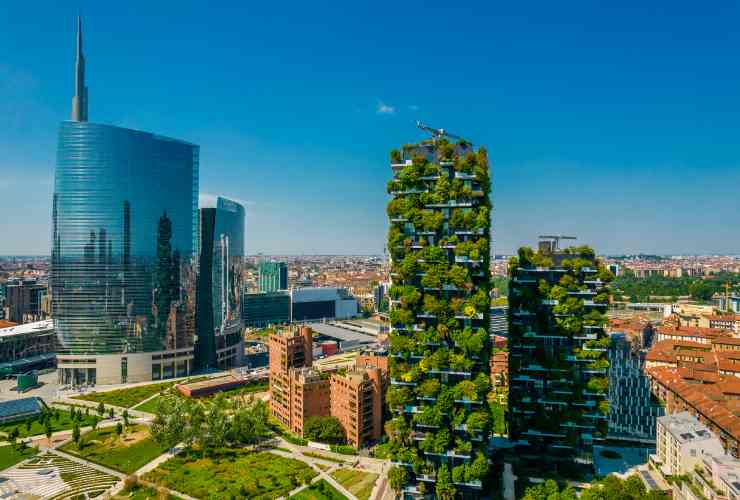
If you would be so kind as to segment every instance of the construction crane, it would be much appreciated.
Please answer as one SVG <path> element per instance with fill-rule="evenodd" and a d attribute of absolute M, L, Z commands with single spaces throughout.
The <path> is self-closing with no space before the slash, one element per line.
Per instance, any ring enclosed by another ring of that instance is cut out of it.
<path fill-rule="evenodd" d="M 560 240 L 575 240 L 578 238 L 573 236 L 559 235 L 540 235 L 539 238 L 541 240 L 547 239 L 549 240 L 553 240 L 554 244 L 553 250 L 559 250 L 559 244 Z"/>
<path fill-rule="evenodd" d="M 418 128 L 427 132 L 431 133 L 435 140 L 444 137 L 449 137 L 454 139 L 463 140 L 463 138 L 454 134 L 449 133 L 444 129 L 437 129 L 423 124 L 419 121 L 417 121 L 416 124 Z"/>

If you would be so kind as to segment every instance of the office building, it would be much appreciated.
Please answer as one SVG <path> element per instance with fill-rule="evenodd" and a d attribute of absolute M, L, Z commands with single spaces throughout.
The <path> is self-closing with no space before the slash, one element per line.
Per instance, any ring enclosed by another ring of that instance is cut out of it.
<path fill-rule="evenodd" d="M 359 315 L 359 308 L 357 300 L 344 288 L 326 287 L 307 287 L 305 288 L 294 288 L 290 290 L 291 300 L 291 319 L 295 322 L 329 319 L 348 319 Z"/>
<path fill-rule="evenodd" d="M 390 226 L 387 247 L 391 257 L 390 320 L 390 387 L 385 397 L 393 419 L 388 422 L 388 434 L 398 451 L 391 457 L 394 466 L 407 468 L 409 478 L 403 494 L 416 495 L 436 489 L 435 477 L 452 475 L 455 490 L 461 495 L 473 495 L 484 487 L 481 481 L 486 480 L 490 411 L 485 401 L 490 388 L 489 357 L 491 346 L 489 337 L 490 303 L 490 177 L 486 151 L 462 140 L 452 144 L 443 131 L 424 128 L 433 132 L 433 138 L 391 152 L 392 179 L 388 182 L 388 191 L 392 198 L 387 207 Z"/>
<path fill-rule="evenodd" d="M 224 369 L 240 365 L 243 352 L 243 339 L 241 333 L 241 313 L 243 282 L 243 258 L 244 208 L 237 203 L 219 196 L 216 207 L 204 207 L 199 210 L 199 243 L 196 322 L 197 340 L 195 347 L 195 365 L 202 370 L 219 368 Z"/>
<path fill-rule="evenodd" d="M 373 308 L 375 312 L 386 312 L 388 308 L 387 299 L 387 295 L 389 287 L 389 283 L 381 283 L 374 287 L 373 292 Z"/>
<path fill-rule="evenodd" d="M 608 401 L 609 339 L 605 330 L 607 323 L 606 313 L 609 297 L 606 286 L 613 276 L 588 246 L 559 249 L 559 238 L 544 237 L 537 252 L 524 246 L 510 262 L 509 311 L 509 437 L 519 445 L 519 455 L 524 461 L 534 465 L 534 473 L 544 467 L 567 477 L 583 477 L 592 473 L 593 446 L 607 439 L 609 406 Z"/>
<path fill-rule="evenodd" d="M 52 320 L 44 320 L 42 321 L 6 327 L 0 326 L 0 377 L 5 377 L 13 374 L 24 373 L 31 370 L 54 367 L 55 355 L 57 344 Z"/>
<path fill-rule="evenodd" d="M 608 436 L 613 439 L 651 444 L 655 442 L 655 423 L 657 418 L 665 415 L 665 410 L 652 394 L 650 380 L 644 373 L 646 350 L 642 348 L 642 338 L 630 336 L 628 332 L 610 332 L 609 336 L 610 340 L 608 353 L 609 367 L 608 377 L 609 381 L 609 389 Z"/>
<path fill-rule="evenodd" d="M 286 292 L 259 292 L 257 293 L 244 293 L 242 296 L 242 309 L 241 307 L 242 320 L 245 327 L 263 328 L 273 325 L 280 325 L 290 323 L 290 318 L 291 308 L 290 295 Z"/>
<path fill-rule="evenodd" d="M 274 292 L 288 289 L 288 270 L 287 263 L 283 262 L 265 261 L 259 263 L 259 291 L 264 292 Z"/>
<path fill-rule="evenodd" d="M 5 310 L 4 319 L 19 324 L 38 321 L 46 319 L 46 315 L 43 310 L 43 306 L 44 298 L 47 294 L 47 283 L 41 282 L 34 278 L 20 278 L 9 280 L 5 287 Z"/>
<path fill-rule="evenodd" d="M 195 273 L 193 267 L 194 251 L 197 246 L 197 217 L 199 146 L 146 132 L 88 122 L 88 92 L 85 83 L 85 62 L 82 49 L 82 27 L 79 21 L 77 37 L 76 85 L 71 120 L 60 124 L 52 206 L 52 241 L 50 283 L 52 291 L 52 310 L 59 347 L 58 364 L 59 382 L 66 384 L 112 384 L 153 380 L 189 374 L 193 366 L 193 344 L 195 333 Z"/>

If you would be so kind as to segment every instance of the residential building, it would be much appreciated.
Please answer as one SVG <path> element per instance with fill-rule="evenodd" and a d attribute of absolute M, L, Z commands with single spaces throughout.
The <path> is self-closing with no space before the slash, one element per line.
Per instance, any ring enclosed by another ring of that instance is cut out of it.
<path fill-rule="evenodd" d="M 26 372 L 30 370 L 54 367 L 57 344 L 52 320 L 44 320 L 42 321 L 6 327 L 2 327 L 2 321 L 0 321 L 0 377 L 5 377 L 14 374 Z"/>
<path fill-rule="evenodd" d="M 326 287 L 307 287 L 303 288 L 294 288 L 290 290 L 291 300 L 291 318 L 293 322 L 298 322 L 329 319 L 347 319 L 357 316 L 359 312 L 357 300 L 344 288 Z"/>
<path fill-rule="evenodd" d="M 269 359 L 270 405 L 272 415 L 295 434 L 303 435 L 306 420 L 311 417 L 332 416 L 337 418 L 346 432 L 347 442 L 351 445 L 357 447 L 378 439 L 382 433 L 383 395 L 388 383 L 388 357 L 365 354 L 358 356 L 354 364 L 343 373 L 338 372 L 340 366 L 336 364 L 328 365 L 324 370 L 313 366 L 312 354 L 313 332 L 308 326 L 285 328 L 269 337 Z"/>
<path fill-rule="evenodd" d="M 52 291 L 52 310 L 59 347 L 57 359 L 60 384 L 114 384 L 153 380 L 190 374 L 193 364 L 195 293 L 194 251 L 197 247 L 197 215 L 199 146 L 150 133 L 88 122 L 88 92 L 84 83 L 85 63 L 82 51 L 82 25 L 78 22 L 76 92 L 73 100 L 72 119 L 60 124 L 52 206 L 52 241 L 50 283 Z"/>
<path fill-rule="evenodd" d="M 338 419 L 346 433 L 347 443 L 354 447 L 359 447 L 364 443 L 378 440 L 382 434 L 383 375 L 380 368 L 356 368 L 345 373 L 335 373 L 330 376 L 330 383 L 331 415 Z"/>
<path fill-rule="evenodd" d="M 293 429 L 298 425 L 293 423 L 294 414 L 292 407 L 291 385 L 292 379 L 290 375 L 290 369 L 310 368 L 312 364 L 312 330 L 307 327 L 284 329 L 272 334 L 268 340 L 269 360 L 270 406 L 272 415 L 288 428 Z M 302 434 L 302 425 L 300 433 Z"/>
<path fill-rule="evenodd" d="M 288 289 L 288 267 L 286 262 L 264 261 L 259 264 L 259 292 L 275 292 Z"/>
<path fill-rule="evenodd" d="M 224 369 L 240 365 L 244 349 L 241 331 L 241 297 L 244 286 L 242 281 L 243 261 L 244 208 L 235 202 L 218 196 L 217 207 L 204 207 L 199 210 L 199 262 L 197 284 L 198 288 L 196 317 L 197 321 L 197 342 L 195 346 L 195 357 L 196 365 L 200 370 L 217 368 Z"/>
<path fill-rule="evenodd" d="M 694 470 L 696 466 L 701 466 L 705 455 L 723 456 L 724 452 L 720 441 L 708 428 L 687 412 L 682 412 L 658 417 L 656 425 L 656 448 L 657 462 L 665 475 L 680 475 Z"/>
<path fill-rule="evenodd" d="M 420 125 L 423 130 L 432 132 L 432 138 L 391 152 L 392 177 L 387 188 L 392 198 L 387 207 L 390 226 L 387 247 L 391 258 L 390 321 L 391 384 L 385 399 L 394 418 L 388 422 L 389 435 L 396 449 L 391 459 L 395 466 L 408 468 L 408 483 L 403 491 L 407 495 L 418 495 L 434 489 L 437 475 L 452 475 L 455 489 L 462 495 L 476 495 L 487 475 L 490 409 L 484 402 L 490 389 L 489 358 L 490 348 L 490 179 L 486 148 L 475 148 L 464 139 L 452 144 L 445 132 Z"/>
<path fill-rule="evenodd" d="M 273 325 L 278 325 L 290 323 L 291 315 L 291 302 L 290 295 L 286 292 L 260 292 L 256 293 L 244 293 L 242 296 L 242 305 L 241 309 L 242 319 L 244 326 L 249 327 L 261 328 Z"/>
<path fill-rule="evenodd" d="M 607 439 L 609 406 L 608 352 L 609 340 L 605 330 L 607 323 L 606 313 L 609 297 L 606 287 L 612 275 L 591 249 L 585 246 L 562 249 L 558 247 L 559 238 L 543 238 L 537 252 L 527 247 L 519 250 L 518 257 L 512 259 L 510 266 L 509 307 L 509 437 L 518 443 L 521 458 L 539 468 L 547 467 L 566 476 L 586 476 L 591 473 L 593 461 L 593 446 Z"/>
<path fill-rule="evenodd" d="M 6 311 L 4 315 L 4 319 L 19 324 L 38 321 L 46 319 L 46 315 L 43 310 L 43 303 L 48 291 L 47 282 L 42 282 L 34 278 L 19 278 L 9 280 L 5 287 L 6 292 L 5 303 Z"/>

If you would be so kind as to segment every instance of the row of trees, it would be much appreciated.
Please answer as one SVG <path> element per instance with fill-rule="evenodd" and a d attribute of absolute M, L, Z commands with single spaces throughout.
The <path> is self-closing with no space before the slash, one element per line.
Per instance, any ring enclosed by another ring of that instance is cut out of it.
<path fill-rule="evenodd" d="M 591 488 L 583 490 L 579 497 L 573 487 L 567 487 L 561 490 L 555 481 L 549 480 L 543 483 L 526 489 L 525 494 L 522 500 L 614 500 L 668 500 L 666 493 L 656 490 L 652 490 L 648 492 L 643 482 L 636 474 L 624 480 L 612 475 L 602 479 L 592 483 Z"/>
<path fill-rule="evenodd" d="M 680 296 L 690 296 L 693 300 L 709 302 L 716 293 L 724 293 L 726 284 L 733 286 L 740 286 L 740 274 L 732 273 L 723 273 L 709 278 L 699 277 L 683 277 L 677 278 L 658 276 L 653 276 L 645 278 L 638 278 L 629 273 L 617 278 L 614 282 L 615 298 L 620 299 L 628 297 L 631 302 L 644 302 L 656 299 L 651 297 L 665 297 L 672 300 Z"/>
<path fill-rule="evenodd" d="M 205 456 L 227 446 L 255 444 L 272 435 L 268 423 L 269 409 L 263 401 L 250 399 L 246 400 L 237 399 L 229 400 L 221 394 L 209 400 L 184 399 L 173 394 L 169 394 L 160 398 L 156 416 L 151 426 L 150 431 L 154 439 L 163 446 L 171 447 L 183 442 L 187 447 L 199 449 Z"/>

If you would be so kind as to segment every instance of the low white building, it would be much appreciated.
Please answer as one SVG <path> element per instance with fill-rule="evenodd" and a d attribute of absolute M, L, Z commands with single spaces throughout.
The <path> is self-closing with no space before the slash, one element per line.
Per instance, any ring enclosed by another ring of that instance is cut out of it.
<path fill-rule="evenodd" d="M 656 428 L 656 457 L 652 460 L 661 467 L 661 472 L 665 475 L 679 475 L 691 473 L 697 465 L 702 465 L 704 457 L 708 455 L 719 456 L 724 455 L 724 450 L 720 441 L 708 428 L 687 412 L 681 412 L 658 417 Z"/>

